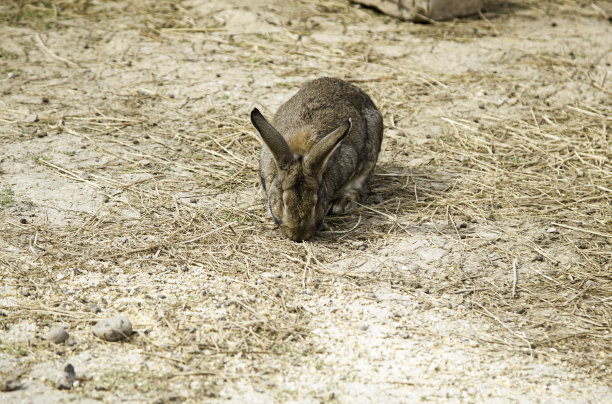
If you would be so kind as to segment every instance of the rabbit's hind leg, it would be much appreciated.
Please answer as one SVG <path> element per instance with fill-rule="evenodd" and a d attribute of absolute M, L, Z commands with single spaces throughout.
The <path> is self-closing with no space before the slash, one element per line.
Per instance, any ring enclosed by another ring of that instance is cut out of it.
<path fill-rule="evenodd" d="M 340 214 L 344 213 L 348 204 L 353 201 L 360 201 L 367 195 L 369 188 L 369 175 L 364 175 L 353 179 L 348 183 L 347 183 L 340 193 L 340 197 L 332 201 L 331 210 L 332 214 Z"/>

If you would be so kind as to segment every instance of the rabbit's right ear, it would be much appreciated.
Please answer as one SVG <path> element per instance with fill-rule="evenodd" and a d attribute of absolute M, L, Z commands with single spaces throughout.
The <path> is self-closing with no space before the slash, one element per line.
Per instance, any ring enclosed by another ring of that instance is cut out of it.
<path fill-rule="evenodd" d="M 317 175 L 322 175 L 326 167 L 327 161 L 339 146 L 341 141 L 344 139 L 349 132 L 352 126 L 352 121 L 349 117 L 347 121 L 314 145 L 309 154 L 305 158 L 304 164 L 307 167 L 309 171 Z"/>
<path fill-rule="evenodd" d="M 293 161 L 293 153 L 285 140 L 282 136 L 264 117 L 257 108 L 254 108 L 251 113 L 251 122 L 257 130 L 265 144 L 268 146 L 274 158 L 279 169 L 287 169 Z"/>

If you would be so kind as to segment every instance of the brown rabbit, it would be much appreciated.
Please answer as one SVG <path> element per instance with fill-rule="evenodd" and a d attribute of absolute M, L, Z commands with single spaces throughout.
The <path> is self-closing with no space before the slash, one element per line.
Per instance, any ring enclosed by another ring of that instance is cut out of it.
<path fill-rule="evenodd" d="M 357 87 L 337 78 L 320 78 L 305 83 L 296 94 L 278 109 L 270 124 L 256 108 L 251 112 L 251 120 L 265 144 L 261 154 L 260 167 L 260 178 L 263 189 L 267 196 L 269 212 L 285 236 L 295 241 L 307 240 L 312 237 L 331 207 L 332 213 L 342 213 L 349 202 L 364 198 L 369 191 L 368 183 L 377 160 L 383 135 L 383 127 L 381 114 L 367 94 Z"/>

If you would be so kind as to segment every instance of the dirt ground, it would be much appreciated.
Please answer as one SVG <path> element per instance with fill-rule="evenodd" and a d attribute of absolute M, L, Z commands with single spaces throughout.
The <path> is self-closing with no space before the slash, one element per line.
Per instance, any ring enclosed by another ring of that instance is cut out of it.
<path fill-rule="evenodd" d="M 442 23 L 408 24 L 341 0 L 161 1 L 4 1 L 0 5 L 0 386 L 3 403 L 116 402 L 348 403 L 471 402 L 612 402 L 612 175 L 611 94 L 612 32 L 610 3 L 581 1 L 488 1 L 481 16 Z M 308 79 L 326 75 L 344 78 L 368 91 L 384 116 L 385 138 L 370 197 L 341 216 L 329 216 L 323 229 L 310 242 L 294 243 L 283 238 L 269 218 L 258 190 L 257 164 L 261 145 L 247 117 L 255 105 L 268 117 Z M 95 322 L 120 314 L 130 317 L 135 333 L 123 342 L 105 342 L 91 333 Z M 72 338 L 58 345 L 46 340 L 50 328 L 64 326 Z M 66 384 L 66 365 L 73 365 L 77 380 Z"/>

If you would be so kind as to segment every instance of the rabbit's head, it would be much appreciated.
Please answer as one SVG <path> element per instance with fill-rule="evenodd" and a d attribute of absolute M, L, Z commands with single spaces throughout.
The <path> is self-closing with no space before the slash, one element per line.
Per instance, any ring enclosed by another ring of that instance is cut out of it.
<path fill-rule="evenodd" d="M 285 139 L 263 116 L 255 107 L 251 113 L 251 120 L 271 154 L 276 166 L 276 174 L 265 191 L 268 197 L 268 208 L 273 218 L 285 236 L 294 241 L 303 241 L 311 238 L 323 220 L 329 208 L 329 199 L 323 176 L 327 162 L 351 128 L 351 121 L 349 117 L 346 122 L 323 138 L 303 154 L 294 153 Z"/>

